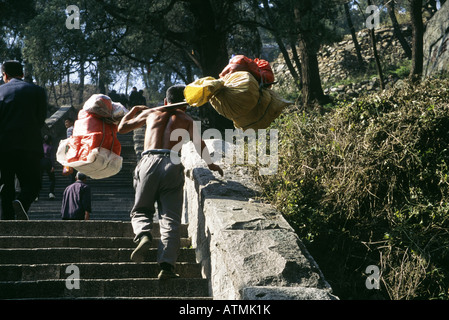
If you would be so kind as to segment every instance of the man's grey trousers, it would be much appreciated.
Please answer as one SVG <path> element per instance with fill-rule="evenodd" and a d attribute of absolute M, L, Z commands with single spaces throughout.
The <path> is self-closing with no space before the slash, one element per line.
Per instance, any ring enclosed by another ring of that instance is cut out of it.
<path fill-rule="evenodd" d="M 134 241 L 137 243 L 142 236 L 151 232 L 153 225 L 153 221 L 155 210 L 155 202 L 157 205 L 161 237 L 159 243 L 157 261 L 159 263 L 165 262 L 175 265 L 179 253 L 180 243 L 180 230 L 183 202 L 184 168 L 182 164 L 172 164 L 169 154 L 152 154 L 150 153 L 143 156 L 137 165 L 134 174 L 135 201 L 134 206 L 131 211 L 131 221 L 135 236 Z"/>

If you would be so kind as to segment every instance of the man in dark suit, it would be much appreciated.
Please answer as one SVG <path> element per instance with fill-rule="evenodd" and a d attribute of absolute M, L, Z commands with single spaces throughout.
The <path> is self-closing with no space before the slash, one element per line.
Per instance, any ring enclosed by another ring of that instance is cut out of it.
<path fill-rule="evenodd" d="M 23 81 L 23 66 L 18 61 L 7 61 L 2 64 L 1 72 L 5 84 L 0 86 L 0 174 L 1 212 L 1 219 L 8 220 L 16 219 L 23 220 L 28 220 L 27 212 L 38 193 L 40 185 L 40 160 L 43 155 L 43 150 L 41 134 L 41 129 L 45 122 L 47 110 L 47 96 L 44 89 L 33 84 Z M 16 198 L 15 183 L 16 176 L 19 182 L 21 191 Z"/>

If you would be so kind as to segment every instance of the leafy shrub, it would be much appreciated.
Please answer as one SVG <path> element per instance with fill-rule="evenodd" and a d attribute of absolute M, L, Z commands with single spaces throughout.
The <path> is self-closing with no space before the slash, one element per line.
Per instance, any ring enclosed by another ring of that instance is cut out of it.
<path fill-rule="evenodd" d="M 387 69 L 387 73 L 395 76 L 401 79 L 404 79 L 408 77 L 410 73 L 410 70 L 412 65 L 411 60 L 405 60 L 401 65 L 397 66 L 397 68 L 393 70 L 389 71 Z"/>
<path fill-rule="evenodd" d="M 294 108 L 278 119 L 272 126 L 279 129 L 279 167 L 277 175 L 258 178 L 265 191 L 265 197 L 278 207 L 295 229 L 319 264 L 335 293 L 343 299 L 433 299 L 449 297 L 449 119 L 449 79 L 424 80 L 418 87 L 406 82 L 382 93 L 366 96 L 350 103 L 343 103 L 324 115 L 305 114 Z M 376 264 L 381 270 L 381 290 L 368 290 L 365 285 L 365 267 Z"/>

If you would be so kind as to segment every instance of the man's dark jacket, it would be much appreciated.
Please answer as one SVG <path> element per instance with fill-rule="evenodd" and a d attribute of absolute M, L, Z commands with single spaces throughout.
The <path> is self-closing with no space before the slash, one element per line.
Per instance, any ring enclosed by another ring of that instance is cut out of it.
<path fill-rule="evenodd" d="M 41 156 L 43 153 L 41 135 L 41 129 L 45 123 L 47 112 L 47 95 L 43 88 L 16 78 L 0 86 L 0 152 L 6 152 L 10 150 L 22 150 L 26 152 L 37 153 Z"/>
<path fill-rule="evenodd" d="M 84 220 L 86 211 L 92 214 L 91 201 L 91 190 L 90 186 L 81 181 L 77 180 L 77 181 L 67 187 L 64 192 L 62 201 L 61 212 L 62 219 L 67 220 Z"/>

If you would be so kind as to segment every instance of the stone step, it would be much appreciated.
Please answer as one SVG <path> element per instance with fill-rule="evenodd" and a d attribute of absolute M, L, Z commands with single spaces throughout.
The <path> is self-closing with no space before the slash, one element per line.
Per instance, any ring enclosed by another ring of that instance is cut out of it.
<path fill-rule="evenodd" d="M 133 205 L 134 199 L 130 200 L 125 198 L 121 201 L 117 201 L 117 199 L 108 199 L 105 195 L 104 198 L 100 200 L 93 200 L 92 207 L 92 214 L 95 214 L 97 212 L 110 212 L 125 211 L 129 214 Z M 29 216 L 33 216 L 34 213 L 41 212 L 39 213 L 46 212 L 61 212 L 61 200 L 49 201 L 48 200 L 46 204 L 39 200 L 38 202 L 34 202 L 32 212 L 28 212 Z M 58 195 L 56 192 L 55 194 L 56 198 Z"/>
<path fill-rule="evenodd" d="M 0 236 L 41 236 L 94 237 L 100 236 L 105 237 L 123 237 L 134 238 L 132 227 L 130 222 L 122 221 L 100 220 L 77 221 L 63 220 L 39 220 L 17 221 L 2 220 L 0 223 Z M 160 237 L 159 227 L 159 223 L 154 223 L 152 235 L 156 238 Z M 188 238 L 188 226 L 184 224 L 181 227 L 181 237 Z"/>
<path fill-rule="evenodd" d="M 79 275 L 80 279 L 118 279 L 131 278 L 135 279 L 142 278 L 157 278 L 160 269 L 157 263 L 153 262 L 136 263 L 130 262 L 116 262 L 112 263 L 75 263 L 79 270 Z M 0 281 L 29 281 L 63 279 L 67 279 L 72 273 L 68 267 L 72 265 L 71 263 L 60 263 L 56 264 L 0 264 Z M 198 263 L 181 262 L 176 265 L 176 272 L 183 278 L 201 278 L 201 269 Z"/>
<path fill-rule="evenodd" d="M 129 213 L 128 211 L 120 211 L 114 212 L 112 213 L 108 211 L 109 212 L 96 212 L 95 214 L 91 215 L 90 220 L 107 220 L 124 221 L 128 221 L 130 220 Z M 31 215 L 29 215 L 29 219 L 32 220 L 56 220 L 61 219 L 61 215 L 62 214 L 53 212 L 53 213 L 40 212 L 36 212 Z"/>
<path fill-rule="evenodd" d="M 17 282 L 13 281 L 0 281 L 0 299 L 17 299 L 68 298 L 72 299 L 79 298 L 95 298 L 102 297 L 106 298 L 129 297 L 190 297 L 208 297 L 208 284 L 206 279 L 196 279 L 184 278 L 165 280 L 160 280 L 152 278 L 142 278 L 140 279 L 79 279 L 79 289 L 67 287 L 67 279 L 26 281 Z"/>
<path fill-rule="evenodd" d="M 135 247 L 134 236 L 130 222 L 110 221 L 72 221 L 51 220 L 47 221 L 0 221 L 0 299 L 116 299 L 120 297 L 124 299 L 210 299 L 207 279 L 202 278 L 200 265 L 196 263 L 195 250 L 190 248 L 191 244 L 187 231 L 187 225 L 182 225 L 182 238 L 176 271 L 182 278 L 164 281 L 156 279 L 160 269 L 156 262 L 159 231 L 159 223 L 154 223 L 153 242 L 142 263 L 135 263 L 130 260 L 130 256 Z M 80 289 L 66 289 L 66 280 L 70 273 L 65 271 L 70 264 L 79 267 Z"/>
<path fill-rule="evenodd" d="M 118 218 L 123 221 L 123 220 L 130 221 L 130 213 L 133 203 L 124 201 L 122 203 L 106 202 L 94 202 L 92 206 L 92 211 L 90 215 L 91 219 L 97 219 L 104 218 L 101 220 L 115 220 Z M 33 207 L 33 212 L 28 212 L 29 220 L 39 220 L 42 218 L 47 221 L 49 217 L 53 217 L 55 221 L 56 220 L 61 220 L 61 203 L 57 203 L 53 204 L 41 205 Z"/>
<path fill-rule="evenodd" d="M 72 248 L 63 247 L 59 248 L 0 248 L 0 264 L 38 264 L 61 263 L 103 262 L 131 262 L 130 258 L 133 248 Z M 178 262 L 184 262 L 195 263 L 196 261 L 194 249 L 181 248 L 179 251 Z M 157 248 L 150 248 L 144 258 L 144 262 L 153 262 L 157 260 Z"/>
<path fill-rule="evenodd" d="M 5 249 L 10 248 L 56 248 L 60 247 L 81 248 L 135 248 L 136 246 L 132 238 L 122 237 L 71 237 L 49 236 L 0 236 L 0 247 Z M 191 247 L 191 242 L 190 238 L 181 238 L 181 247 L 186 248 Z M 159 242 L 159 238 L 154 238 L 152 242 L 152 247 L 156 248 Z"/>

